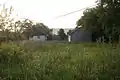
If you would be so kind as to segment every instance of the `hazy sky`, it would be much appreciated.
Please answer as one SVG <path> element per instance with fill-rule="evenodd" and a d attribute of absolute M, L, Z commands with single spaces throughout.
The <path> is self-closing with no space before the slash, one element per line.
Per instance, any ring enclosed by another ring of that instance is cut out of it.
<path fill-rule="evenodd" d="M 15 11 L 16 12 L 17 12 L 19 18 L 28 18 L 39 22 L 43 22 L 46 25 L 51 28 L 73 28 L 77 25 L 75 25 L 77 20 L 79 19 L 82 14 L 82 11 L 76 13 L 63 17 L 58 18 L 56 19 L 57 16 L 66 14 L 67 13 L 81 9 L 89 6 L 94 5 L 96 0 L 4 0 L 0 0 L 0 4 L 5 2 L 7 1 L 7 5 L 12 5 Z"/>

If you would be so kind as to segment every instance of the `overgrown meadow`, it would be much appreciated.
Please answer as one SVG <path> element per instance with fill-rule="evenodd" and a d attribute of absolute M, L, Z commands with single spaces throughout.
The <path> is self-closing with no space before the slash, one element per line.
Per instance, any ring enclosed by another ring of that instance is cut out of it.
<path fill-rule="evenodd" d="M 67 43 L 55 43 L 49 44 L 29 43 L 22 44 L 8 43 L 2 43 L 0 47 L 0 80 L 120 80 L 120 47 L 117 43 L 117 45 L 107 44 L 84 43 L 79 44 Z"/>

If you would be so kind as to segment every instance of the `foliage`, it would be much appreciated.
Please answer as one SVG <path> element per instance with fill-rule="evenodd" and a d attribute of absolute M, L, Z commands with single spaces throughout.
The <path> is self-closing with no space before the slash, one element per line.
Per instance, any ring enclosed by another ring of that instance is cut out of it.
<path fill-rule="evenodd" d="M 95 8 L 91 8 L 84 11 L 83 16 L 77 21 L 77 25 L 80 26 L 82 26 L 93 31 L 93 32 L 97 32 L 98 34 L 102 34 L 102 36 L 107 36 L 108 38 L 111 37 L 112 39 L 112 41 L 114 41 L 118 40 L 118 38 L 120 34 L 120 22 L 119 24 L 120 14 L 119 16 L 120 12 L 120 1 L 118 0 L 100 0 L 101 3 L 96 6 Z"/>
<path fill-rule="evenodd" d="M 45 25 L 42 23 L 36 23 L 33 28 L 33 34 L 32 35 L 38 34 L 39 35 L 45 34 L 45 35 L 50 33 L 50 29 Z"/>
<path fill-rule="evenodd" d="M 53 29 L 49 29 L 49 34 L 47 36 L 47 40 L 53 40 L 53 32 L 52 34 Z"/>
<path fill-rule="evenodd" d="M 25 19 L 21 21 L 17 21 L 17 23 L 21 24 L 17 27 L 19 27 L 19 33 L 25 36 L 27 40 L 28 39 L 30 38 L 28 37 L 32 35 L 31 31 L 32 33 L 33 23 L 32 21 L 28 19 Z"/>
<path fill-rule="evenodd" d="M 21 44 L 15 44 L 11 43 L 9 44 L 2 44 L 0 47 L 0 70 L 1 76 L 0 74 L 1 80 L 5 79 L 3 80 L 61 80 L 59 79 L 66 80 L 111 80 L 116 79 L 114 80 L 119 80 L 120 74 L 119 76 L 120 72 L 119 68 L 120 66 L 119 62 L 120 58 L 120 49 L 119 51 L 120 45 L 114 46 L 106 44 L 85 44 L 87 43 L 81 44 L 68 44 L 63 43 L 47 44 L 33 43 L 35 45 L 31 46 L 30 47 L 30 42 L 28 45 L 28 43 L 23 45 Z M 34 49 L 32 48 L 37 47 Z"/>
<path fill-rule="evenodd" d="M 3 5 L 1 5 L 0 18 L 0 28 L 1 34 L 2 36 L 6 36 L 8 38 L 9 37 L 9 33 L 11 30 L 11 28 L 13 24 L 13 19 L 11 15 L 12 15 L 13 8 L 12 7 L 8 8 L 7 9 L 4 3 Z"/>
<path fill-rule="evenodd" d="M 59 29 L 58 34 L 60 36 L 61 40 L 65 40 L 67 36 L 66 35 L 64 31 L 64 29 Z"/>
<path fill-rule="evenodd" d="M 70 35 L 71 34 L 73 30 L 69 30 L 67 33 L 67 35 Z"/>
<path fill-rule="evenodd" d="M 38 23 L 34 24 L 31 22 L 27 23 L 25 20 L 24 23 L 25 21 L 24 25 L 26 25 L 26 26 L 23 31 L 23 33 L 27 38 L 28 40 L 29 38 L 30 37 L 36 35 L 45 35 L 50 34 L 50 30 L 47 26 L 42 23 Z"/>
<path fill-rule="evenodd" d="M 29 37 L 34 35 L 36 34 L 40 34 L 38 33 L 43 34 L 50 34 L 50 30 L 47 26 L 42 23 L 38 23 L 34 24 L 33 21 L 32 21 L 28 19 L 21 20 L 15 21 L 14 20 L 11 16 L 12 16 L 13 7 L 12 9 L 12 7 L 8 8 L 7 9 L 4 3 L 2 6 L 2 9 L 0 13 L 0 37 L 6 37 L 7 40 L 21 40 L 26 38 L 29 39 Z"/>
<path fill-rule="evenodd" d="M 50 34 L 50 30 L 47 26 L 42 23 L 36 23 L 36 24 L 32 22 L 32 21 L 28 19 L 24 19 L 24 20 L 19 21 L 21 20 L 19 20 L 14 23 L 13 28 L 15 35 L 13 35 L 17 38 L 19 39 L 17 40 L 22 40 L 20 38 L 24 36 L 25 37 L 28 39 L 29 39 L 29 37 L 36 35 Z"/>

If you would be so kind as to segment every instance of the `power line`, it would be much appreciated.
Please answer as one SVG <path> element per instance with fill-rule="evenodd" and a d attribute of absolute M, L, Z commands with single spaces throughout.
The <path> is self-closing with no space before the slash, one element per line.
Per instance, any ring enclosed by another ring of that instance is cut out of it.
<path fill-rule="evenodd" d="M 85 8 L 89 8 L 97 5 L 94 5 L 84 8 L 74 11 L 68 13 L 63 15 L 58 16 L 55 18 L 63 17 L 74 13 L 87 9 Z"/>

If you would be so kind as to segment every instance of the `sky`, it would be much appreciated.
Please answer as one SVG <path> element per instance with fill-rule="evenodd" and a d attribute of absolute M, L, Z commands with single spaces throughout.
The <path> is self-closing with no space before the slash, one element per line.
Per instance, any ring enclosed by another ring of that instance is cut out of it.
<path fill-rule="evenodd" d="M 48 26 L 50 28 L 75 28 L 76 26 L 76 21 L 82 16 L 83 10 L 66 16 L 61 16 L 63 17 L 55 18 L 61 15 L 63 15 L 70 12 L 85 8 L 96 4 L 95 3 L 96 0 L 0 0 L 0 4 L 3 4 L 5 1 L 7 6 L 12 6 L 14 8 L 14 12 L 17 14 L 16 18 L 28 18 L 37 22 L 41 22 Z"/>

